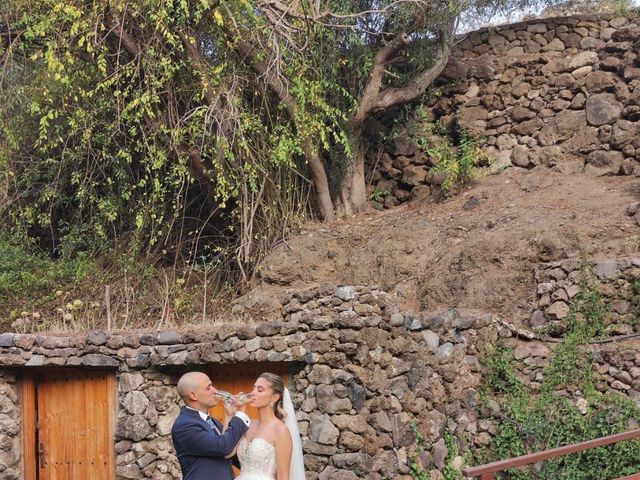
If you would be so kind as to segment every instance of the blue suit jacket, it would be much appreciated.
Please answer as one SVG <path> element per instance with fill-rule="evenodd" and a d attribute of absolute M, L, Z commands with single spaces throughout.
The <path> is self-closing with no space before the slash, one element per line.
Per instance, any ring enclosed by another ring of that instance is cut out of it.
<path fill-rule="evenodd" d="M 242 420 L 236 417 L 232 418 L 226 431 L 221 436 L 202 419 L 197 411 L 183 407 L 172 428 L 172 439 L 181 468 L 184 480 L 232 480 L 231 462 L 223 457 L 231 453 L 248 428 Z M 213 419 L 221 432 L 223 427 L 218 420 Z"/>

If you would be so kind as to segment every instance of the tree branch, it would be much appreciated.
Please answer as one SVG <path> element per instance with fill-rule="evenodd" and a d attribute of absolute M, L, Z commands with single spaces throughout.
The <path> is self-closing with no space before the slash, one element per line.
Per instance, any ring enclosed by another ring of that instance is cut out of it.
<path fill-rule="evenodd" d="M 375 58 L 372 70 L 357 111 L 350 120 L 350 129 L 354 131 L 360 129 L 367 117 L 373 113 L 385 110 L 393 106 L 404 104 L 414 100 L 423 93 L 426 89 L 442 72 L 448 61 L 450 50 L 450 40 L 456 20 L 452 19 L 438 33 L 439 50 L 432 65 L 428 68 L 417 73 L 405 86 L 400 88 L 390 87 L 381 91 L 382 82 L 386 66 L 396 57 L 399 51 L 407 46 L 409 42 L 408 32 L 400 32 L 392 41 L 379 51 Z M 423 11 L 413 19 L 410 29 L 414 29 L 425 20 Z"/>
<path fill-rule="evenodd" d="M 361 100 L 358 109 L 350 121 L 350 129 L 355 130 L 360 129 L 365 120 L 372 112 L 381 88 L 386 65 L 398 54 L 398 52 L 407 46 L 409 42 L 409 38 L 407 33 L 404 31 L 397 34 L 392 41 L 379 50 L 375 57 L 372 69 Z"/>
<path fill-rule="evenodd" d="M 137 58 L 140 54 L 140 49 L 134 37 L 129 32 L 125 31 L 123 23 L 122 23 L 113 16 L 111 12 L 111 8 L 109 4 L 107 4 L 104 15 L 105 25 L 111 33 L 113 33 L 117 38 L 119 43 L 133 58 Z"/>
<path fill-rule="evenodd" d="M 258 60 L 257 50 L 246 41 L 238 40 L 235 45 L 243 61 L 251 67 L 258 75 L 263 76 L 270 89 L 275 93 L 285 106 L 292 122 L 298 132 L 302 130 L 298 122 L 296 113 L 298 108 L 295 98 L 291 95 L 284 79 L 273 70 L 267 62 Z M 300 139 L 311 176 L 313 184 L 317 194 L 320 214 L 325 221 L 332 221 L 335 217 L 328 184 L 328 180 L 323 162 L 317 148 L 307 136 Z"/>
<path fill-rule="evenodd" d="M 21 35 L 25 32 L 25 29 L 17 30 L 11 30 L 11 27 L 8 25 L 4 25 L 0 24 L 0 46 L 5 49 L 9 49 L 12 44 L 19 39 Z"/>
<path fill-rule="evenodd" d="M 267 62 L 258 60 L 256 49 L 246 41 L 241 40 L 237 40 L 235 44 L 235 48 L 244 63 L 246 63 L 258 75 L 263 77 L 269 87 L 285 105 L 289 114 L 293 119 L 297 109 L 296 103 L 289 91 L 286 83 L 282 77 L 274 72 Z M 229 39 L 233 38 L 232 32 L 226 32 Z"/>
<path fill-rule="evenodd" d="M 370 113 L 374 113 L 379 111 L 383 111 L 393 106 L 404 104 L 416 99 L 431 85 L 444 69 L 449 59 L 450 48 L 449 44 L 446 40 L 442 45 L 431 67 L 420 72 L 410 80 L 408 84 L 401 88 L 396 88 L 390 87 L 381 92 L 372 104 Z"/>
<path fill-rule="evenodd" d="M 205 97 L 209 105 L 213 106 L 217 104 L 219 100 L 219 97 L 214 90 L 210 81 L 207 69 L 207 63 L 195 42 L 195 35 L 191 32 L 187 32 L 181 31 L 180 34 L 187 56 L 194 66 L 200 75 L 204 84 L 205 92 Z"/>

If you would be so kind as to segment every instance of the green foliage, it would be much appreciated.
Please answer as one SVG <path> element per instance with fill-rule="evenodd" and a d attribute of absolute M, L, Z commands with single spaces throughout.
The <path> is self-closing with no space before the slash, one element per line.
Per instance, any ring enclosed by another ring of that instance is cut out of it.
<path fill-rule="evenodd" d="M 420 480 L 426 480 L 430 479 L 429 473 L 423 466 L 420 460 L 420 452 L 422 452 L 424 447 L 424 436 L 414 420 L 412 418 L 410 425 L 411 429 L 414 434 L 415 440 L 415 445 L 413 450 L 411 450 L 408 456 L 408 465 L 410 470 L 410 474 L 413 479 Z"/>
<path fill-rule="evenodd" d="M 411 419 L 410 426 L 415 438 L 415 442 L 414 449 L 409 452 L 408 459 L 408 464 L 411 478 L 418 480 L 431 480 L 431 473 L 422 465 L 420 458 L 420 454 L 424 449 L 424 436 L 413 418 Z M 458 455 L 458 450 L 457 441 L 448 428 L 444 429 L 443 436 L 447 450 L 447 455 L 444 468 L 441 473 L 442 473 L 444 480 L 463 480 L 462 472 L 452 465 L 453 461 Z"/>
<path fill-rule="evenodd" d="M 1 212 L 54 254 L 68 256 L 80 251 L 94 251 L 118 240 L 129 242 L 133 251 L 141 254 L 174 253 L 176 257 L 197 255 L 204 246 L 223 249 L 227 262 L 237 261 L 239 272 L 248 273 L 278 234 L 285 233 L 295 219 L 311 211 L 307 163 L 317 154 L 333 183 L 334 195 L 344 186 L 343 177 L 352 171 L 353 151 L 359 147 L 360 133 L 347 137 L 347 125 L 369 80 L 377 51 L 393 30 L 403 31 L 411 24 L 416 39 L 402 48 L 405 61 L 401 67 L 390 61 L 380 88 L 400 87 L 433 61 L 434 51 L 442 47 L 442 25 L 450 25 L 462 6 L 454 3 L 426 5 L 419 2 L 325 2 L 321 12 L 316 2 L 298 2 L 284 13 L 277 2 L 260 3 L 248 0 L 163 2 L 156 0 L 103 2 L 8 0 L 0 26 L 12 42 L 4 59 L 2 84 L 7 106 L 0 114 L 3 143 L 0 175 L 14 199 Z M 181 243 L 190 234 L 198 238 L 197 246 Z"/>
<path fill-rule="evenodd" d="M 2 238 L 0 242 L 0 329 L 24 332 L 61 331 L 82 331 L 111 326 L 111 328 L 168 327 L 186 323 L 207 321 L 218 316 L 222 306 L 227 305 L 232 288 L 225 282 L 230 276 L 215 258 L 200 257 L 197 263 L 178 269 L 155 264 L 141 259 L 129 251 L 108 251 L 103 255 L 78 254 L 71 259 L 52 259 L 31 245 L 30 249 Z M 110 314 L 110 322 L 105 322 Z"/>
<path fill-rule="evenodd" d="M 452 463 L 454 458 L 458 457 L 458 448 L 457 441 L 448 428 L 446 428 L 443 435 L 448 452 L 445 461 L 445 465 L 442 473 L 445 480 L 465 480 L 460 470 L 453 467 Z"/>
<path fill-rule="evenodd" d="M 444 125 L 440 122 L 436 122 L 427 108 L 421 105 L 416 108 L 408 114 L 406 119 L 405 124 L 409 138 L 419 146 L 424 152 L 435 145 L 433 144 L 439 142 L 450 144 L 448 137 L 449 133 Z"/>
<path fill-rule="evenodd" d="M 0 304 L 4 312 L 14 317 L 23 310 L 29 310 L 41 303 L 55 298 L 55 293 L 58 289 L 67 287 L 94 273 L 96 268 L 91 258 L 85 255 L 79 255 L 69 262 L 60 262 L 53 260 L 42 254 L 33 254 L 22 247 L 0 238 Z M 25 292 L 30 294 L 25 298 Z"/>
<path fill-rule="evenodd" d="M 484 377 L 484 388 L 483 393 L 485 397 L 490 393 L 495 393 L 506 394 L 513 397 L 521 397 L 526 394 L 526 390 L 522 382 L 518 379 L 514 363 L 513 349 L 503 347 L 498 345 L 487 362 L 487 371 Z"/>
<path fill-rule="evenodd" d="M 538 391 L 527 388 L 517 377 L 517 366 L 510 350 L 498 347 L 489 360 L 482 397 L 485 402 L 492 398 L 498 398 L 501 412 L 493 414 L 499 432 L 490 447 L 476 455 L 476 462 L 492 461 L 588 440 L 629 430 L 632 421 L 640 416 L 640 408 L 630 399 L 615 393 L 600 394 L 596 389 L 589 355 L 583 346 L 601 331 L 601 316 L 607 314 L 601 298 L 593 291 L 587 289 L 572 302 L 571 324 L 562 343 L 557 346 L 549 363 L 542 373 L 544 379 Z M 496 478 L 526 480 L 554 478 L 572 480 L 585 480 L 593 478 L 593 472 L 598 472 L 598 478 L 615 478 L 637 472 L 637 460 L 640 456 L 640 441 L 632 441 L 573 454 L 544 462 L 527 468 L 509 470 Z M 582 397 L 587 403 L 587 413 L 580 412 L 571 394 Z"/>
<path fill-rule="evenodd" d="M 545 380 L 543 388 L 545 395 L 552 395 L 555 390 L 564 386 L 569 382 L 583 393 L 590 396 L 594 394 L 595 390 L 590 364 L 587 353 L 582 346 L 593 338 L 604 334 L 604 323 L 609 310 L 596 287 L 589 284 L 590 275 L 587 269 L 583 266 L 580 291 L 572 300 L 569 318 L 569 325 L 562 344 L 555 352 L 545 373 Z"/>
<path fill-rule="evenodd" d="M 580 289 L 579 293 L 572 299 L 571 306 L 571 322 L 580 324 L 571 326 L 571 330 L 575 332 L 582 332 L 585 338 L 596 338 L 605 335 L 611 307 L 604 299 L 600 291 L 600 285 L 584 261 L 581 273 Z"/>
<path fill-rule="evenodd" d="M 410 137 L 422 150 L 428 154 L 435 165 L 431 170 L 436 174 L 443 174 L 444 178 L 441 187 L 444 192 L 448 193 L 457 185 L 464 185 L 478 176 L 480 172 L 479 166 L 490 164 L 490 159 L 483 149 L 484 140 L 471 134 L 465 127 L 457 125 L 454 131 L 450 133 L 440 122 L 434 122 L 426 108 L 420 105 L 414 112 L 407 125 L 407 131 Z"/>
<path fill-rule="evenodd" d="M 386 197 L 390 195 L 391 191 L 384 189 L 386 190 L 375 190 L 370 193 L 368 199 L 371 201 L 375 201 L 381 203 L 383 202 Z"/>
<path fill-rule="evenodd" d="M 628 16 L 632 8 L 632 4 L 631 0 L 616 0 L 612 3 L 614 3 L 613 13 L 617 16 Z"/>
<path fill-rule="evenodd" d="M 236 61 L 238 36 L 228 30 L 232 24 L 241 32 L 270 35 L 266 22 L 247 1 L 210 2 L 95 2 L 10 0 L 5 9 L 13 30 L 21 32 L 3 68 L 2 97 L 6 107 L 0 110 L 0 182 L 10 200 L 0 205 L 3 227 L 13 234 L 27 232 L 45 251 L 67 260 L 81 252 L 100 253 L 127 243 L 129 254 L 183 264 L 215 252 L 234 282 L 251 271 L 276 238 L 286 234 L 310 208 L 302 142 L 310 137 L 325 150 L 336 142 L 349 149 L 341 126 L 347 114 L 326 99 L 335 98 L 348 105 L 349 95 L 333 81 L 315 78 L 300 55 L 286 49 L 281 50 L 294 97 L 298 100 L 296 114 L 305 130 L 299 130 L 264 83 L 248 81 L 256 76 L 247 63 Z M 256 55 L 265 57 L 271 52 L 260 46 Z M 119 36 L 121 21 L 127 34 Z"/>
<path fill-rule="evenodd" d="M 617 394 L 607 394 L 593 399 L 588 406 L 588 412 L 584 415 L 579 412 L 574 402 L 559 395 L 542 398 L 532 397 L 529 404 L 516 406 L 507 400 L 503 402 L 504 410 L 501 417 L 497 418 L 499 429 L 497 436 L 489 451 L 484 452 L 478 456 L 478 461 L 491 461 L 495 459 L 504 459 L 529 453 L 597 438 L 629 430 L 631 423 L 640 412 L 637 406 L 629 399 L 623 398 Z M 601 478 L 615 478 L 636 472 L 638 455 L 640 455 L 640 442 L 632 441 L 577 453 L 546 461 L 536 466 L 509 470 L 497 478 L 526 480 L 555 478 L 584 480 L 593 478 L 593 472 L 601 472 Z"/>
<path fill-rule="evenodd" d="M 636 279 L 631 282 L 631 291 L 632 295 L 630 300 L 631 304 L 631 312 L 633 316 L 632 321 L 636 325 L 640 320 L 640 279 Z"/>
<path fill-rule="evenodd" d="M 479 173 L 478 165 L 484 162 L 488 163 L 488 157 L 482 147 L 484 141 L 472 135 L 466 129 L 462 128 L 458 131 L 459 137 L 459 142 L 456 149 L 452 151 L 451 148 L 442 149 L 434 148 L 427 150 L 429 154 L 438 159 L 438 163 L 434 169 L 435 173 L 445 173 L 445 180 L 442 185 L 443 191 L 449 192 L 455 184 L 465 184 L 476 178 Z"/>

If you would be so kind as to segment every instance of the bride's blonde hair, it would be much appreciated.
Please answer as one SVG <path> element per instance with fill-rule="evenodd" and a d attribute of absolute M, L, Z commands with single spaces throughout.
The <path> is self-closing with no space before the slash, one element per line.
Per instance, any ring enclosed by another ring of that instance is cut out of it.
<path fill-rule="evenodd" d="M 281 377 L 275 374 L 269 372 L 265 372 L 260 374 L 259 378 L 262 378 L 269 382 L 271 388 L 275 393 L 279 395 L 278 400 L 274 403 L 273 407 L 276 417 L 283 421 L 285 420 L 286 416 L 283 406 L 284 389 L 285 389 L 284 383 Z"/>

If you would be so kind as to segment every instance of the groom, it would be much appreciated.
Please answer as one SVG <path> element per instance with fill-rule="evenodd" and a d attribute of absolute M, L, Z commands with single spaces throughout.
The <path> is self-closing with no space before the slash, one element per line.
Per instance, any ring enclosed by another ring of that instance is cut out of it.
<path fill-rule="evenodd" d="M 181 468 L 184 480 L 232 480 L 231 462 L 225 458 L 230 454 L 249 427 L 250 421 L 248 416 L 234 404 L 227 408 L 227 414 L 233 415 L 224 433 L 222 424 L 208 415 L 208 409 L 217 404 L 215 395 L 217 391 L 206 374 L 199 372 L 190 372 L 183 375 L 178 382 L 177 389 L 186 406 L 182 408 L 172 428 L 172 439 Z"/>

